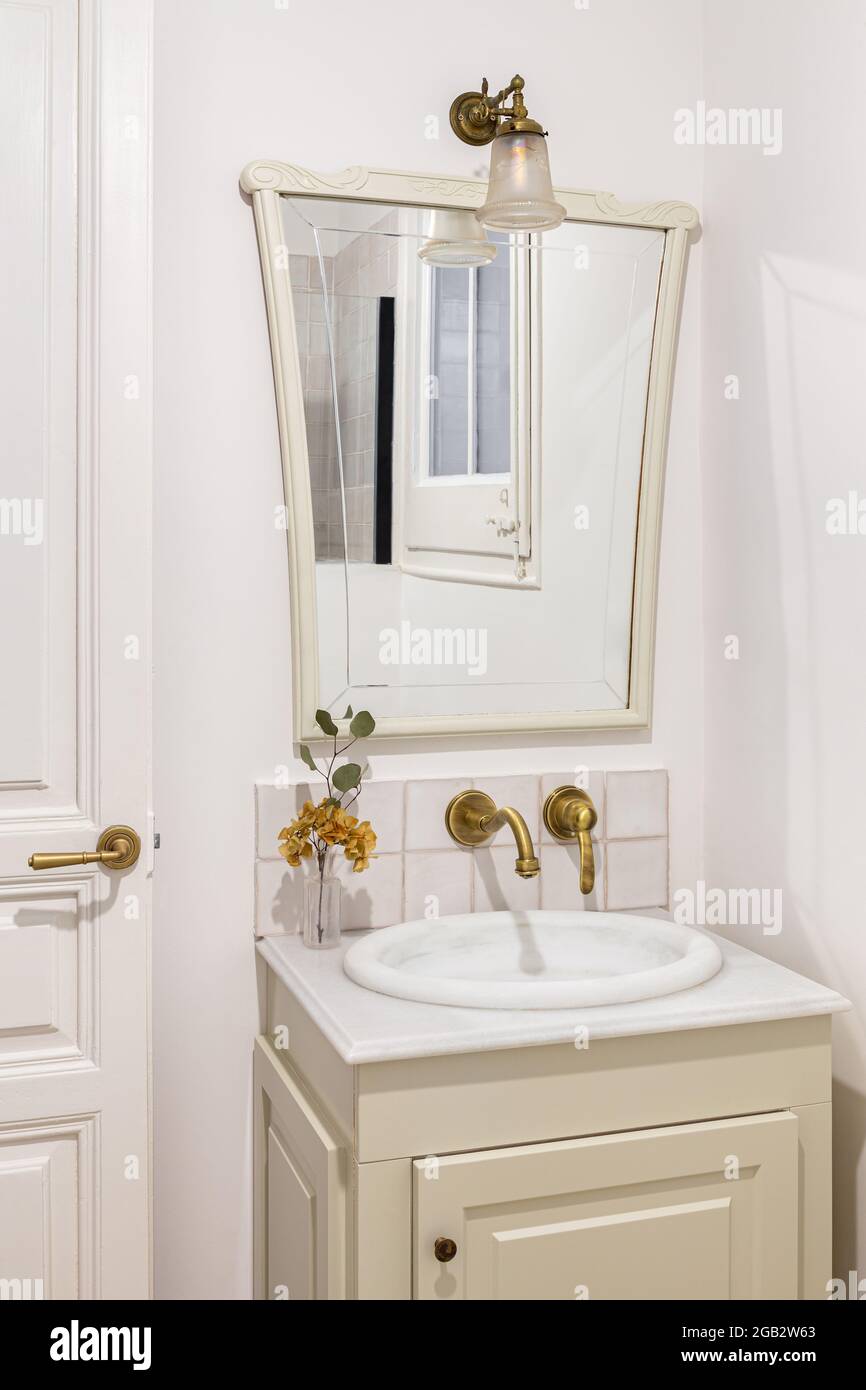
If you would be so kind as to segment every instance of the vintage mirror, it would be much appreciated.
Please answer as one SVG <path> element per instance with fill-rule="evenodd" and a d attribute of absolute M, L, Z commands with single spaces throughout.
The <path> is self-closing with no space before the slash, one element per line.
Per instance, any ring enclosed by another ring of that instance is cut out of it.
<path fill-rule="evenodd" d="M 650 719 L 658 552 L 664 461 L 676 330 L 689 229 L 697 223 L 695 209 L 676 201 L 624 208 L 611 195 L 556 190 L 567 216 L 559 227 L 539 233 L 493 232 L 473 216 L 486 194 L 486 183 L 356 169 L 328 178 L 282 163 L 259 162 L 245 168 L 241 187 L 252 195 L 264 281 L 279 419 L 290 567 L 296 738 L 314 738 L 317 707 L 339 718 L 348 705 L 373 711 L 379 736 L 646 727 Z"/>

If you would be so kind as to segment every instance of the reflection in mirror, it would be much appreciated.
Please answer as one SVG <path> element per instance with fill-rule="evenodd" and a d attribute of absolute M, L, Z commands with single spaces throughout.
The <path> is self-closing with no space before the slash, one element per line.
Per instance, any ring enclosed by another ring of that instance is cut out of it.
<path fill-rule="evenodd" d="M 624 709 L 628 704 L 636 532 L 651 351 L 665 236 L 662 230 L 573 222 L 534 236 L 484 232 L 472 214 L 328 199 L 282 197 L 283 252 L 289 257 L 305 416 L 316 565 L 320 705 L 340 715 L 347 703 L 374 707 L 377 718 Z"/>

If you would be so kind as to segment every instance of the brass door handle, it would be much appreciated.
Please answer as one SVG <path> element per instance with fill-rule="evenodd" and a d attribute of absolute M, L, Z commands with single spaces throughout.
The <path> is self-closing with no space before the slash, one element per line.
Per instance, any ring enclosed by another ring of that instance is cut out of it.
<path fill-rule="evenodd" d="M 128 826 L 115 825 L 106 829 L 100 837 L 95 852 L 65 852 L 33 853 L 27 861 L 33 871 L 95 863 L 99 863 L 113 870 L 122 870 L 132 867 L 138 860 L 141 848 L 140 836 Z"/>
<path fill-rule="evenodd" d="M 434 1254 L 436 1259 L 444 1264 L 454 1259 L 457 1253 L 457 1243 L 452 1239 L 439 1236 L 434 1243 Z"/>

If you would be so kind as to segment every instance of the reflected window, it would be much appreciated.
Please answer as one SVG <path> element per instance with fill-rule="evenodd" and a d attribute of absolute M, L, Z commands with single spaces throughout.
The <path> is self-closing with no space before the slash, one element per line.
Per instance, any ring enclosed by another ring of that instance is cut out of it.
<path fill-rule="evenodd" d="M 427 475 L 436 478 L 510 474 L 511 466 L 510 396 L 511 282 L 507 236 L 491 237 L 503 248 L 491 264 L 475 268 L 431 267 L 429 362 L 434 388 L 431 392 Z"/>

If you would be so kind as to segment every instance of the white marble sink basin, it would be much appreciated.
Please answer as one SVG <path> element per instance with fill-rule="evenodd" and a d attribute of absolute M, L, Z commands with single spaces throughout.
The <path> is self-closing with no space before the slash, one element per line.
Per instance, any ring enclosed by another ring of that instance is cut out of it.
<path fill-rule="evenodd" d="M 373 931 L 348 949 L 343 970 L 356 983 L 382 994 L 421 1002 L 491 1009 L 563 1009 L 633 1002 L 663 996 L 695 986 L 715 975 L 723 961 L 716 942 L 692 928 L 645 917 L 614 913 L 541 911 L 513 912 L 502 911 L 411 922 Z"/>

